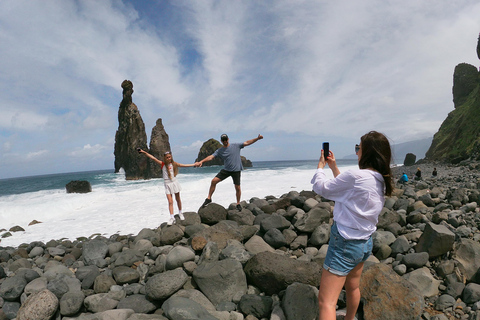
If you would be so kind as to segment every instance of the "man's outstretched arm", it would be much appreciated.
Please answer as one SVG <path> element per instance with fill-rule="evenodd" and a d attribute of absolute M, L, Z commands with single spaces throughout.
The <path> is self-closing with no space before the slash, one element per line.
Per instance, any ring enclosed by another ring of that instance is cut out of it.
<path fill-rule="evenodd" d="M 244 146 L 248 146 L 258 141 L 259 140 L 263 139 L 263 137 L 260 133 L 258 136 L 259 137 L 257 137 L 253 139 L 248 140 L 244 142 Z"/>

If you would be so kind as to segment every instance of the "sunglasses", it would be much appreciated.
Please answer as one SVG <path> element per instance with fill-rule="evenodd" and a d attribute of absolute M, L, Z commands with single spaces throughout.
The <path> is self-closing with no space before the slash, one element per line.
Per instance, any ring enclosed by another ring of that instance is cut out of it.
<path fill-rule="evenodd" d="M 166 155 L 172 153 L 169 151 L 167 151 L 163 154 Z"/>
<path fill-rule="evenodd" d="M 358 153 L 360 151 L 360 147 L 357 143 L 355 146 L 355 153 Z"/>

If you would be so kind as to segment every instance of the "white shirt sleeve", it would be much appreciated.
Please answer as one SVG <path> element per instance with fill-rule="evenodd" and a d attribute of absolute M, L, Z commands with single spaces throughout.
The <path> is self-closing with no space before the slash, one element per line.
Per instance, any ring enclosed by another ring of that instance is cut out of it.
<path fill-rule="evenodd" d="M 348 171 L 340 174 L 336 177 L 328 180 L 323 169 L 319 168 L 315 173 L 311 181 L 313 185 L 313 191 L 327 199 L 337 201 L 344 198 L 346 192 L 350 191 L 353 187 L 355 183 L 355 179 L 353 175 Z"/>

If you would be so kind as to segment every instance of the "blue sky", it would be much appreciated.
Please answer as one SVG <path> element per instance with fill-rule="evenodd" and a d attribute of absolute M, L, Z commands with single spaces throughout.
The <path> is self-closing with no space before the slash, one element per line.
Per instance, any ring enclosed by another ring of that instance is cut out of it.
<path fill-rule="evenodd" d="M 133 101 L 138 106 L 149 136 L 157 119 L 161 118 L 169 136 L 175 161 L 192 164 L 203 141 L 228 133 L 232 142 L 246 141 L 261 132 L 265 139 L 245 149 L 242 154 L 253 161 L 273 160 L 317 159 L 323 141 L 330 141 L 331 148 L 338 157 L 349 155 L 362 134 L 371 130 L 383 131 L 394 144 L 433 136 L 448 113 L 453 110 L 452 93 L 453 69 L 461 62 L 480 65 L 475 50 L 480 27 L 480 3 L 476 1 L 390 1 L 376 0 L 354 1 L 188 1 L 53 0 L 37 1 L 0 1 L 0 114 L 0 178 L 113 168 L 114 137 L 118 126 L 118 107 L 122 97 L 121 82 L 128 78 L 134 85 Z"/>

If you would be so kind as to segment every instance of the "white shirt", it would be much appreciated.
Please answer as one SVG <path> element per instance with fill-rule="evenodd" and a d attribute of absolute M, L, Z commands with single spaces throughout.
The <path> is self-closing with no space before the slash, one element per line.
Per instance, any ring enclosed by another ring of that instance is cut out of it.
<path fill-rule="evenodd" d="M 346 239 L 368 239 L 375 231 L 379 215 L 384 205 L 384 180 L 381 174 L 373 170 L 363 169 L 351 170 L 340 174 L 333 179 L 327 179 L 323 169 L 318 169 L 310 182 L 313 184 L 313 191 L 327 199 L 335 201 L 333 214 L 339 233 Z"/>

